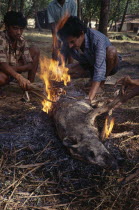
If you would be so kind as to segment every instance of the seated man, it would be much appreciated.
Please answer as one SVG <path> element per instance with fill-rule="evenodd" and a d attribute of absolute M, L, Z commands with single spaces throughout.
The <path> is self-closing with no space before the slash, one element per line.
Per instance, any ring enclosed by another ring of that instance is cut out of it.
<path fill-rule="evenodd" d="M 79 62 L 79 64 L 73 65 L 69 68 L 69 72 L 75 79 L 75 74 L 78 77 L 82 76 L 83 77 L 90 75 L 92 77 L 92 81 L 91 88 L 89 93 L 89 97 L 90 101 L 93 100 L 100 86 L 100 85 L 104 84 L 106 77 L 115 73 L 116 73 L 119 61 L 118 55 L 116 49 L 110 42 L 108 38 L 103 34 L 98 31 L 88 28 L 85 27 L 81 20 L 80 20 L 76 17 L 70 16 L 67 20 L 63 27 L 58 30 L 58 35 L 59 37 L 63 42 L 65 46 L 68 45 L 68 50 L 73 58 Z M 65 56 L 66 59 L 66 55 L 63 53 Z"/>
<path fill-rule="evenodd" d="M 16 79 L 22 89 L 26 90 L 30 87 L 30 83 L 34 81 L 39 61 L 39 50 L 35 47 L 33 47 L 29 48 L 27 44 L 27 43 L 22 36 L 23 31 L 27 24 L 27 22 L 24 16 L 19 12 L 10 11 L 5 14 L 4 19 L 5 27 L 6 31 L 0 32 L 0 86 L 2 86 L 8 83 L 14 78 Z M 28 72 L 28 79 L 24 78 L 21 74 L 23 72 Z"/>

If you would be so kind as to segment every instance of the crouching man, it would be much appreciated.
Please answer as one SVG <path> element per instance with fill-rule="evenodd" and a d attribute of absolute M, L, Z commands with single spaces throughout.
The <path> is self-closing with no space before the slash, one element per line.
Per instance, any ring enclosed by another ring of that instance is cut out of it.
<path fill-rule="evenodd" d="M 70 16 L 62 27 L 58 30 L 58 34 L 59 38 L 63 41 L 63 45 L 68 46 L 67 52 L 71 54 L 71 55 L 74 59 L 78 61 L 78 64 L 72 65 L 69 69 L 69 74 L 74 77 L 72 78 L 79 77 L 89 77 L 88 75 L 90 74 L 92 81 L 91 88 L 89 93 L 89 97 L 90 101 L 93 100 L 100 86 L 104 84 L 106 77 L 115 74 L 118 68 L 119 58 L 116 49 L 110 42 L 108 38 L 103 34 L 98 31 L 88 28 L 86 28 L 81 20 L 76 17 Z M 65 57 L 66 59 L 66 54 Z"/>
<path fill-rule="evenodd" d="M 22 35 L 23 32 L 27 24 L 27 22 L 24 16 L 20 12 L 10 11 L 9 13 L 8 11 L 4 17 L 5 29 L 5 31 L 1 32 L 0 33 L 0 86 L 2 86 L 10 82 L 13 78 L 16 79 L 20 87 L 24 90 L 25 90 L 29 89 L 30 83 L 34 81 L 39 61 L 39 50 L 35 47 L 31 47 L 29 48 L 27 43 L 24 39 Z M 21 74 L 23 72 L 28 72 L 28 79 L 24 78 Z"/>

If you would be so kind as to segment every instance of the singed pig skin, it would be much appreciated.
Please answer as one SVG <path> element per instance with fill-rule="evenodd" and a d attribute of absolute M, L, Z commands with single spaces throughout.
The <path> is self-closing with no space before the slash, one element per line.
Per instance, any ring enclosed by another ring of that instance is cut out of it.
<path fill-rule="evenodd" d="M 86 161 L 92 164 L 96 164 L 102 167 L 116 169 L 117 167 L 117 163 L 116 161 L 111 155 L 100 140 L 99 138 L 99 134 L 98 129 L 94 122 L 93 126 L 90 117 L 94 110 L 93 109 L 86 101 L 87 100 L 79 100 L 69 99 L 65 97 L 66 98 L 61 98 L 55 107 L 53 113 L 53 115 L 57 131 L 59 137 L 63 142 L 63 143 L 74 157 L 81 160 Z"/>

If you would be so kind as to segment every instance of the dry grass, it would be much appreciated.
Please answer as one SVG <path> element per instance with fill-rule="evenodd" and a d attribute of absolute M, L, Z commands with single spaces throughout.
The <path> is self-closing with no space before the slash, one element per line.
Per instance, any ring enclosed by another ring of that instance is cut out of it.
<path fill-rule="evenodd" d="M 128 166 L 128 170 L 125 166 L 118 171 L 112 172 L 99 169 L 99 172 L 92 174 L 88 173 L 88 177 L 83 177 L 83 171 L 79 177 L 78 175 L 79 171 L 74 171 L 75 175 L 72 175 L 72 171 L 67 171 L 66 168 L 60 169 L 59 165 L 63 166 L 65 160 L 61 159 L 55 164 L 52 159 L 43 160 L 44 149 L 34 152 L 29 148 L 22 148 L 19 150 L 14 149 L 12 150 L 2 151 L 1 156 L 1 168 L 0 172 L 1 178 L 1 194 L 0 198 L 1 204 L 1 209 L 72 209 L 138 209 L 139 195 L 139 191 L 138 187 L 139 183 L 139 178 L 138 176 L 126 183 L 122 182 L 123 178 L 134 172 L 139 166 L 138 164 L 130 166 L 127 165 L 132 161 L 127 160 L 126 167 Z M 48 170 L 48 168 L 58 168 L 61 170 Z M 45 149 L 47 150 L 50 144 L 46 144 Z M 134 140 L 139 137 L 138 136 L 134 136 Z M 31 163 L 25 165 L 25 161 Z M 83 182 L 89 183 L 86 186 Z M 79 170 L 85 170 L 83 168 Z"/>

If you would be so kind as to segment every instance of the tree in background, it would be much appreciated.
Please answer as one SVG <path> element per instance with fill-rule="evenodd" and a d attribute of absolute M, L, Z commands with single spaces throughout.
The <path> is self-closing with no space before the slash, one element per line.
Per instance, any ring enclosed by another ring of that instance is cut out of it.
<path fill-rule="evenodd" d="M 4 21 L 3 20 L 4 14 L 8 11 L 14 10 L 15 11 L 21 11 L 26 17 L 27 18 L 35 18 L 37 27 L 41 30 L 41 28 L 39 24 L 38 17 L 36 16 L 37 12 L 41 10 L 45 10 L 47 7 L 47 6 L 51 0 L 39 0 L 41 1 L 35 0 L 1 0 L 0 5 L 0 22 Z"/>
<path fill-rule="evenodd" d="M 32 0 L 1 0 L 0 3 L 0 10 L 1 14 L 0 15 L 0 19 L 2 19 L 4 15 L 7 11 L 14 10 L 23 12 L 23 14 L 27 17 L 32 17 L 34 16 L 35 6 L 36 3 L 33 2 L 37 2 L 37 8 L 38 6 L 37 10 L 40 11 L 38 10 L 43 10 L 47 8 L 47 6 L 51 0 L 38 0 L 40 1 Z"/>
<path fill-rule="evenodd" d="M 109 30 L 111 30 L 113 25 L 114 22 L 115 24 L 115 31 L 116 29 L 116 23 L 119 18 L 120 12 L 119 14 L 120 8 L 120 4 L 122 0 L 120 0 L 112 2 L 112 4 L 110 4 L 109 20 Z"/>
<path fill-rule="evenodd" d="M 99 19 L 99 15 L 100 11 L 101 0 L 89 1 L 91 0 L 83 0 L 81 3 L 81 9 L 82 7 L 81 12 L 82 10 L 81 18 L 85 23 L 87 26 L 89 22 L 90 23 L 92 22 L 90 21 L 94 19 L 96 20 L 96 24 L 98 19 Z"/>
<path fill-rule="evenodd" d="M 125 18 L 125 16 L 127 12 L 128 7 L 130 0 L 127 0 L 126 3 L 125 7 L 122 18 L 119 30 L 119 33 L 122 29 L 122 28 Z"/>
<path fill-rule="evenodd" d="M 81 1 L 79 0 L 77 0 L 77 15 L 80 20 L 81 18 Z"/>
<path fill-rule="evenodd" d="M 107 35 L 107 30 L 108 24 L 109 14 L 110 4 L 110 0 L 102 0 L 101 3 L 100 17 L 99 24 L 99 31 L 106 35 Z"/>

